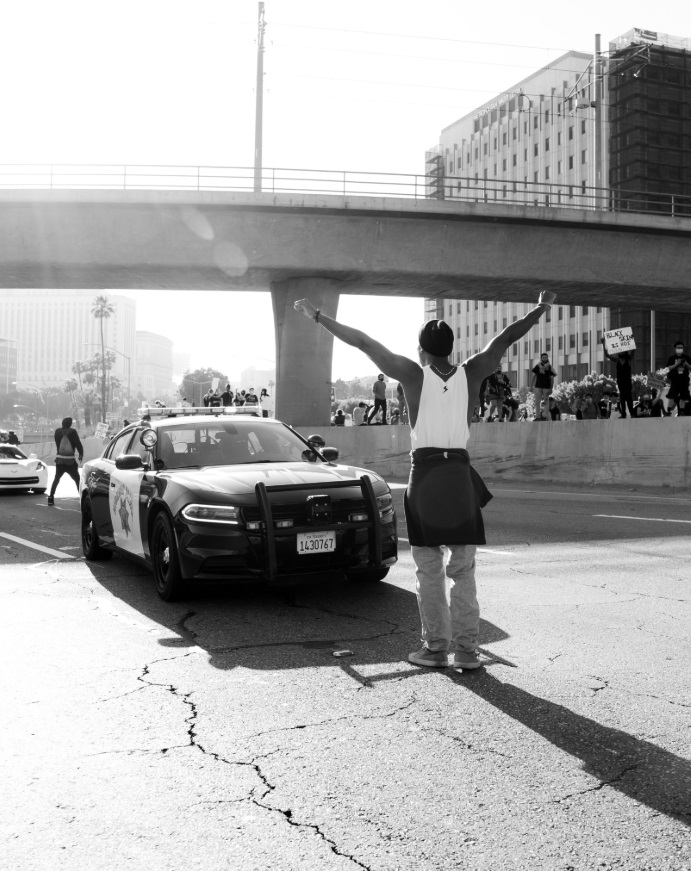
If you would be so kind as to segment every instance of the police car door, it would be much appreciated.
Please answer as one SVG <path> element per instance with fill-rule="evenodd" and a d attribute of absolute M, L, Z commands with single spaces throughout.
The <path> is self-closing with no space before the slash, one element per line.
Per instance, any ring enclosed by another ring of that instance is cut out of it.
<path fill-rule="evenodd" d="M 144 468 L 129 470 L 118 469 L 114 466 L 111 471 L 109 493 L 109 513 L 113 531 L 114 544 L 123 550 L 140 557 L 144 557 L 141 529 L 141 511 L 142 485 L 146 473 Z M 128 452 L 140 454 L 139 437 L 141 430 L 136 430 Z M 112 460 L 117 460 L 117 456 L 113 456 Z"/>

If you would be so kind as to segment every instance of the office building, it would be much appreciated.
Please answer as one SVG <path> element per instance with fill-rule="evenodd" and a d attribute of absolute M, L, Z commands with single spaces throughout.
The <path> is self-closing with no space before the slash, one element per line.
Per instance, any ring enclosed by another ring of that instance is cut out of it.
<path fill-rule="evenodd" d="M 0 337 L 0 395 L 6 395 L 12 392 L 15 388 L 17 377 L 17 356 L 16 341 L 9 339 Z"/>
<path fill-rule="evenodd" d="M 173 341 L 164 336 L 147 331 L 136 331 L 136 342 L 135 365 L 133 377 L 133 396 L 143 395 L 151 404 L 157 399 L 169 398 L 175 394 L 176 388 L 173 382 Z"/>
<path fill-rule="evenodd" d="M 63 387 L 65 381 L 74 378 L 72 367 L 78 361 L 84 361 L 101 351 L 100 321 L 91 314 L 96 296 L 103 295 L 101 291 L 93 290 L 79 291 L 65 290 L 3 289 L 0 293 L 0 334 L 16 342 L 16 379 L 18 386 Z M 123 384 L 127 384 L 129 363 L 134 357 L 135 318 L 136 304 L 134 300 L 115 294 L 106 294 L 113 307 L 111 316 L 103 319 L 104 345 L 116 353 L 112 372 Z"/>
<path fill-rule="evenodd" d="M 426 153 L 427 197 L 490 203 L 518 203 L 544 207 L 625 209 L 691 212 L 691 68 L 688 40 L 636 29 L 614 40 L 601 56 L 570 51 L 442 130 L 439 144 Z M 638 349 L 637 370 L 663 365 L 674 338 L 691 330 L 691 315 L 658 312 L 654 317 L 655 353 L 651 359 L 651 312 L 632 309 L 557 305 L 524 339 L 510 348 L 504 364 L 515 386 L 528 386 L 530 370 L 542 351 L 549 353 L 561 380 L 581 379 L 590 371 L 603 371 L 604 357 L 599 340 L 605 330 L 632 325 Z M 444 317 L 457 335 L 456 362 L 481 349 L 502 327 L 525 314 L 535 302 L 510 303 L 458 300 L 427 300 L 426 317 Z"/>

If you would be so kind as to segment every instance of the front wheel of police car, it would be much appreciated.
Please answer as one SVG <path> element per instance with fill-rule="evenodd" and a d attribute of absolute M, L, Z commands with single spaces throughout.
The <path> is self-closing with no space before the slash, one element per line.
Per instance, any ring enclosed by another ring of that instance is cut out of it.
<path fill-rule="evenodd" d="M 167 515 L 159 512 L 154 521 L 152 535 L 151 555 L 157 591 L 160 597 L 165 601 L 173 601 L 181 596 L 185 590 L 186 585 L 182 577 L 176 539 L 172 524 Z"/>
<path fill-rule="evenodd" d="M 89 561 L 106 561 L 112 558 L 113 552 L 102 547 L 98 538 L 94 524 L 92 507 L 90 498 L 86 497 L 82 504 L 81 529 L 81 537 L 82 547 L 85 558 Z"/>

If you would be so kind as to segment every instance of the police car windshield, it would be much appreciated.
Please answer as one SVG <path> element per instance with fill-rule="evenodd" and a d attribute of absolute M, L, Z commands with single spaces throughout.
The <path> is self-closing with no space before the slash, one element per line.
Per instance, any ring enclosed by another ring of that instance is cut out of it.
<path fill-rule="evenodd" d="M 244 420 L 216 418 L 201 422 L 182 422 L 158 427 L 157 457 L 162 460 L 166 469 L 178 469 L 207 466 L 242 465 L 256 463 L 313 462 L 318 458 L 298 436 L 285 426 L 265 423 L 255 418 Z"/>

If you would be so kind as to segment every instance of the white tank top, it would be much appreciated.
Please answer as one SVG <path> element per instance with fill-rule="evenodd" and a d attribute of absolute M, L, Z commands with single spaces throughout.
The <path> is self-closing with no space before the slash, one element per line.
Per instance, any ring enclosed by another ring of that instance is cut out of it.
<path fill-rule="evenodd" d="M 434 447 L 443 449 L 452 448 L 466 449 L 470 433 L 467 419 L 468 403 L 468 391 L 465 367 L 459 366 L 456 371 L 446 382 L 434 372 L 430 366 L 424 366 L 423 371 L 423 383 L 416 425 L 411 431 L 411 449 Z"/>

